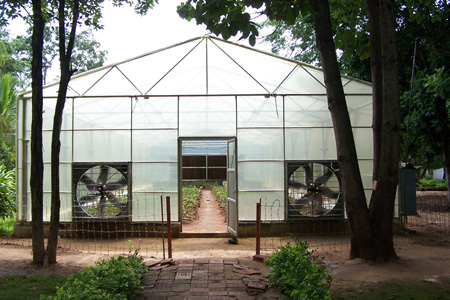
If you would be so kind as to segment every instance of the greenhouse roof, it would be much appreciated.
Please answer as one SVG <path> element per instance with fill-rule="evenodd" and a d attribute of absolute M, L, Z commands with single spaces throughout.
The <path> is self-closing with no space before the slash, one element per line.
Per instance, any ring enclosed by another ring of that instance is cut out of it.
<path fill-rule="evenodd" d="M 252 48 L 209 36 L 196 38 L 117 63 L 95 69 L 72 77 L 67 94 L 67 98 L 92 97 L 151 97 L 172 96 L 259 95 L 326 95 L 322 70 L 316 67 L 288 59 Z M 370 84 L 353 78 L 342 76 L 342 82 L 346 95 L 370 95 L 372 92 Z M 59 85 L 55 83 L 44 87 L 44 98 L 56 98 Z M 25 98 L 31 97 L 31 90 L 21 94 Z"/>

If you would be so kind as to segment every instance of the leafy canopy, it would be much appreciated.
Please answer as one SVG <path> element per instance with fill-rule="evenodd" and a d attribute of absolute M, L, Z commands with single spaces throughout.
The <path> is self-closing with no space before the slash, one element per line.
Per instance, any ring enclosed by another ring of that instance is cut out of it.
<path fill-rule="evenodd" d="M 264 15 L 271 20 L 283 20 L 289 25 L 294 24 L 296 19 L 300 13 L 307 15 L 312 12 L 316 11 L 320 8 L 306 0 L 286 1 L 236 0 L 238 1 L 228 0 L 221 1 L 215 0 L 189 0 L 186 2 L 182 2 L 177 9 L 179 16 L 189 21 L 195 18 L 198 24 L 204 24 L 212 32 L 218 36 L 221 35 L 224 39 L 228 39 L 232 36 L 236 36 L 240 33 L 240 39 L 249 39 L 250 45 L 254 46 L 256 42 L 256 38 L 259 34 L 260 25 L 254 21 L 249 11 L 254 11 L 253 15 Z"/>

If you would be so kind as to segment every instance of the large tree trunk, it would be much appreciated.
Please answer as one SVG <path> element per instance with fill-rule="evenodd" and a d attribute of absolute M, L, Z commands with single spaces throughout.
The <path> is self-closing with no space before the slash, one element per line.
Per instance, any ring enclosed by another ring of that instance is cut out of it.
<path fill-rule="evenodd" d="M 65 11 L 65 1 L 60 1 L 59 6 L 59 40 L 61 72 L 61 79 L 59 85 L 58 97 L 55 109 L 52 135 L 51 156 L 51 171 L 52 177 L 51 186 L 52 190 L 51 213 L 50 228 L 47 248 L 48 258 L 48 263 L 53 265 L 56 261 L 60 215 L 60 184 L 59 177 L 60 149 L 61 145 L 60 138 L 63 114 L 69 81 L 73 73 L 70 69 L 70 64 L 72 52 L 74 45 L 76 29 L 79 12 L 79 1 L 74 1 L 72 26 L 68 44 L 66 49 L 65 26 L 64 21 Z"/>
<path fill-rule="evenodd" d="M 313 2 L 322 6 L 321 12 L 314 15 L 314 24 L 317 46 L 320 53 L 323 68 L 328 100 L 328 104 L 333 123 L 339 164 L 343 185 L 347 216 L 349 221 L 351 238 L 351 244 L 350 257 L 355 258 L 374 259 L 374 248 L 372 247 L 371 226 L 369 218 L 369 213 L 365 196 L 358 163 L 356 149 L 350 120 L 340 75 L 332 32 L 330 16 L 330 12 L 328 0 L 316 0 Z"/>
<path fill-rule="evenodd" d="M 381 137 L 382 119 L 383 108 L 382 103 L 382 86 L 382 65 L 381 44 L 381 40 L 379 8 L 379 0 L 367 0 L 367 7 L 369 19 L 370 39 L 370 53 L 372 85 L 373 105 L 373 174 L 373 183 L 375 188 L 378 177 L 378 169 L 380 158 Z"/>
<path fill-rule="evenodd" d="M 450 123 L 449 116 L 447 116 L 446 99 L 441 98 L 440 101 L 440 110 L 443 114 L 441 118 L 442 126 L 443 126 L 442 133 L 442 147 L 444 160 L 443 162 L 444 164 L 445 176 L 447 179 L 447 199 L 448 201 L 447 206 L 447 210 L 450 210 Z"/>
<path fill-rule="evenodd" d="M 394 0 L 379 0 L 379 13 L 381 46 L 382 50 L 382 121 L 378 170 L 374 172 L 377 176 L 377 181 L 376 186 L 373 191 L 370 207 L 370 216 L 373 232 L 374 244 L 377 259 L 386 260 L 397 258 L 394 248 L 393 239 L 393 222 L 394 204 L 398 182 L 399 170 L 400 148 L 400 113 L 398 85 L 398 73 L 397 42 L 395 32 Z"/>
<path fill-rule="evenodd" d="M 447 210 L 450 210 L 450 131 L 447 125 L 445 130 L 444 130 L 442 139 L 444 158 L 444 163 L 445 175 L 447 179 Z"/>
<path fill-rule="evenodd" d="M 33 264 L 41 264 L 44 262 L 45 252 L 43 222 L 43 174 L 42 131 L 43 95 L 42 84 L 43 80 L 42 71 L 42 59 L 44 31 L 45 24 L 40 0 L 32 0 L 33 10 L 32 59 L 32 114 L 31 137 L 31 171 L 30 186 L 32 202 L 32 240 Z"/>

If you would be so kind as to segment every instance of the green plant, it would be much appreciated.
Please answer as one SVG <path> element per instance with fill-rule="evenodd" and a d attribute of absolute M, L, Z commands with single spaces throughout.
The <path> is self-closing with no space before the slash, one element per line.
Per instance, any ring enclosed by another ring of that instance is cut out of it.
<path fill-rule="evenodd" d="M 10 217 L 0 218 L 0 236 L 11 236 L 13 232 L 14 229 L 14 225 L 16 221 L 16 216 L 14 215 Z"/>
<path fill-rule="evenodd" d="M 13 216 L 16 210 L 15 201 L 16 194 L 15 175 L 15 170 L 7 171 L 5 165 L 0 165 L 0 218 L 5 219 L 5 218 Z"/>
<path fill-rule="evenodd" d="M 89 267 L 83 272 L 72 274 L 67 280 L 65 284 L 61 287 L 57 288 L 56 296 L 42 296 L 41 299 L 61 300 L 64 299 L 103 299 L 125 300 L 132 291 L 139 288 L 143 288 L 141 278 L 146 274 L 148 270 L 147 266 L 143 262 L 143 258 L 138 256 L 137 250 L 133 255 L 126 257 L 123 256 L 115 257 L 97 262 L 95 267 Z"/>
<path fill-rule="evenodd" d="M 417 188 L 433 188 L 446 189 L 447 187 L 447 180 L 445 179 L 441 180 L 437 180 L 430 178 L 424 178 L 420 180 L 419 181 L 416 185 Z"/>
<path fill-rule="evenodd" d="M 212 192 L 214 196 L 218 202 L 220 207 L 225 211 L 226 211 L 227 205 L 227 190 L 226 186 L 222 186 L 216 185 L 212 187 Z"/>
<path fill-rule="evenodd" d="M 269 281 L 271 285 L 280 288 L 288 299 L 316 300 L 332 299 L 329 289 L 332 279 L 325 267 L 318 267 L 315 263 L 314 251 L 308 251 L 308 242 L 302 242 L 294 237 L 295 244 L 287 243 L 284 247 L 279 247 L 276 251 L 270 258 L 266 260 L 266 264 L 270 266 L 272 271 L 269 275 Z"/>
<path fill-rule="evenodd" d="M 196 208 L 198 207 L 200 203 L 201 193 L 201 189 L 197 187 L 183 187 L 182 191 L 183 195 L 182 207 L 183 211 L 183 217 L 192 217 L 194 216 L 196 212 Z"/>

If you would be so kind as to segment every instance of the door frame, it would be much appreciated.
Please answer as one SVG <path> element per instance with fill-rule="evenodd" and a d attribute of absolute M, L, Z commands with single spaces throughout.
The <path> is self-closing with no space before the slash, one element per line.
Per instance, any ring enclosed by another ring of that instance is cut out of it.
<path fill-rule="evenodd" d="M 178 137 L 178 199 L 178 217 L 180 221 L 180 231 L 183 232 L 182 207 L 182 186 L 183 182 L 182 169 L 182 141 L 191 141 L 206 140 L 204 141 L 213 140 L 219 140 L 227 142 L 227 182 L 228 180 L 228 142 L 232 140 L 235 142 L 235 170 L 236 204 L 236 219 L 238 223 L 238 209 L 237 211 L 238 203 L 238 191 L 237 168 L 237 140 L 235 136 L 207 136 L 195 137 L 188 136 L 184 137 Z M 227 205 L 228 207 L 228 181 L 227 183 Z M 228 210 L 227 206 L 227 228 L 228 230 Z M 233 236 L 235 234 L 231 233 Z"/>

